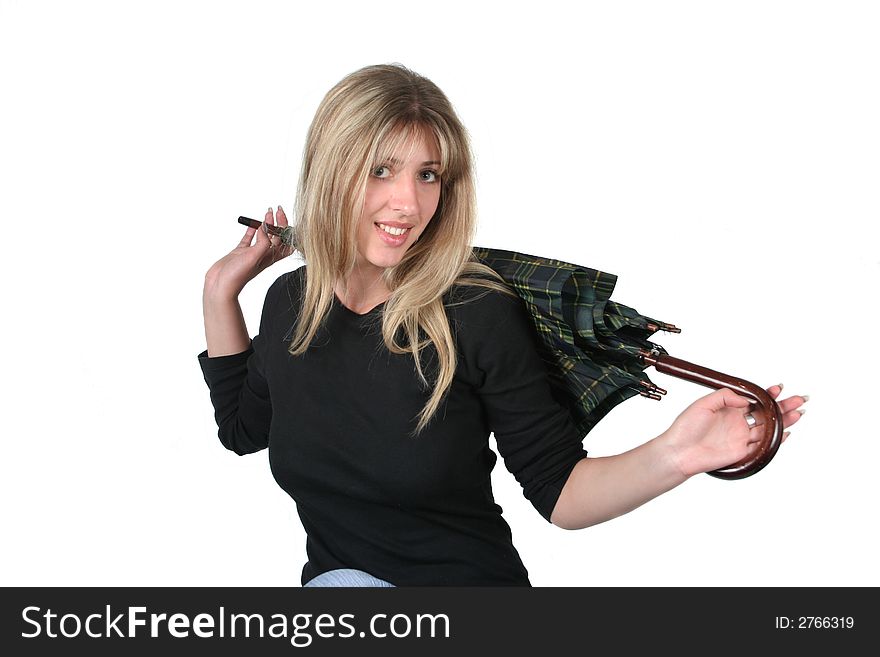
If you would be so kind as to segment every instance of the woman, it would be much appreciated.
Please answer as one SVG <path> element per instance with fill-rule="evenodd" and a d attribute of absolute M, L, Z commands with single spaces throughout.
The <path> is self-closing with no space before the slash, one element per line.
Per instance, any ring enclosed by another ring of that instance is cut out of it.
<path fill-rule="evenodd" d="M 246 282 L 291 250 L 264 230 L 248 229 L 237 248 L 213 265 L 206 276 L 203 303 L 208 350 L 199 356 L 224 445 L 242 455 L 268 447 L 273 476 L 294 499 L 306 532 L 308 560 L 301 575 L 305 586 L 529 585 L 528 576 L 492 494 L 490 476 L 496 457 L 487 444 L 493 431 L 500 454 L 534 506 L 549 521 L 563 528 L 584 528 L 627 512 L 699 473 L 723 467 L 743 459 L 759 442 L 744 418 L 750 402 L 729 390 L 718 390 L 694 403 L 661 435 L 624 455 L 588 459 L 567 412 L 554 401 L 523 306 L 492 271 L 472 260 L 471 247 L 475 226 L 473 167 L 466 133 L 445 95 L 430 81 L 400 66 L 366 67 L 344 78 L 324 98 L 309 129 L 297 197 L 295 241 L 307 265 L 280 277 L 267 292 L 258 335 L 251 342 L 237 299 Z M 785 427 L 798 421 L 805 398 L 794 396 L 780 403 Z M 266 212 L 265 224 L 288 225 L 281 207 Z M 782 386 L 767 390 L 775 400 Z"/>

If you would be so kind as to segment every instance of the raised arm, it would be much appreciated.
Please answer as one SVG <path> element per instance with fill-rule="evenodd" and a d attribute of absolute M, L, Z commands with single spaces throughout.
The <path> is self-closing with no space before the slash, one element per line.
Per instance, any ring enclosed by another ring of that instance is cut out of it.
<path fill-rule="evenodd" d="M 750 401 L 728 389 L 720 389 L 696 401 L 681 413 L 668 430 L 656 438 L 625 453 L 608 457 L 586 458 L 579 461 L 569 475 L 551 515 L 551 522 L 565 529 L 578 529 L 597 524 L 624 514 L 684 482 L 693 475 L 725 467 L 746 457 L 759 445 L 760 432 L 751 430 L 744 416 L 749 410 Z M 779 403 L 785 428 L 792 426 L 804 413 L 800 408 L 808 399 L 803 396 L 793 396 Z M 767 391 L 774 400 L 781 394 L 782 386 L 773 386 Z"/>
<path fill-rule="evenodd" d="M 273 245 L 265 231 L 249 228 L 237 247 L 212 266 L 205 278 L 203 303 L 207 351 L 199 355 L 199 363 L 209 389 L 221 444 L 240 455 L 261 450 L 267 446 L 272 413 L 269 391 L 258 352 L 256 337 L 253 350 L 237 297 L 245 284 L 278 259 L 290 254 L 290 250 L 279 243 Z M 261 336 L 271 312 L 270 298 L 274 285 L 267 294 L 260 331 Z M 278 212 L 279 226 L 288 224 L 280 206 Z M 266 212 L 266 223 L 274 223 L 272 209 Z"/>
<path fill-rule="evenodd" d="M 203 292 L 203 310 L 208 356 L 215 357 L 240 353 L 248 349 L 250 340 L 238 298 L 244 286 L 258 274 L 276 261 L 291 254 L 291 249 L 281 244 L 279 237 L 272 238 L 263 230 L 248 228 L 238 246 L 214 264 L 206 274 Z M 278 226 L 287 226 L 288 222 L 285 214 L 279 205 L 277 212 Z M 275 217 L 271 208 L 265 213 L 265 224 L 275 224 Z"/>

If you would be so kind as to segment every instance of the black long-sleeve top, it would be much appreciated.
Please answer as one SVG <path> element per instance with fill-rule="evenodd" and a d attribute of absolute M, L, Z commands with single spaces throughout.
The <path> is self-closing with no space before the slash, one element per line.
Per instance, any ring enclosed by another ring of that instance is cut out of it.
<path fill-rule="evenodd" d="M 268 447 L 271 470 L 278 484 L 294 499 L 307 536 L 308 561 L 302 571 L 302 582 L 335 568 L 358 568 L 399 586 L 468 586 L 529 585 L 528 574 L 512 542 L 511 532 L 492 496 L 490 473 L 497 459 L 487 440 L 493 431 L 499 452 L 535 508 L 548 520 L 571 470 L 586 454 L 569 415 L 553 398 L 522 303 L 514 297 L 476 287 L 454 287 L 444 298 L 457 348 L 458 362 L 453 383 L 432 422 L 416 437 L 409 436 L 430 392 L 419 380 L 411 354 L 390 354 L 381 338 L 381 305 L 361 316 L 335 300 L 324 325 L 305 354 L 295 357 L 287 352 L 299 308 L 306 267 L 278 278 L 267 293 L 259 331 L 247 352 L 208 359 L 206 351 L 198 357 L 210 392 L 222 444 L 241 455 Z M 437 356 L 432 346 L 423 351 L 421 362 L 431 383 Z"/>

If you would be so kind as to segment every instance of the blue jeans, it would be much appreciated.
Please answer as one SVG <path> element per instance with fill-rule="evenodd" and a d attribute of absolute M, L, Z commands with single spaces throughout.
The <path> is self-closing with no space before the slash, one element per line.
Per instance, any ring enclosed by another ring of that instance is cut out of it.
<path fill-rule="evenodd" d="M 335 569 L 321 574 L 307 582 L 303 587 L 394 587 L 394 585 L 388 582 L 377 578 L 363 571 L 354 569 Z"/>

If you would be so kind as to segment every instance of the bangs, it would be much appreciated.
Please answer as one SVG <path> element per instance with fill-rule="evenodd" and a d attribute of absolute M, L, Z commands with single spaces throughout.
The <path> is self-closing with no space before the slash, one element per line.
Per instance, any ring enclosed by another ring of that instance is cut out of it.
<path fill-rule="evenodd" d="M 455 159 L 450 157 L 449 144 L 443 133 L 423 123 L 410 121 L 405 123 L 394 125 L 389 128 L 384 136 L 380 136 L 373 161 L 370 166 L 392 161 L 407 161 L 412 155 L 419 141 L 424 140 L 436 147 L 440 155 L 440 164 L 433 167 L 441 178 L 450 175 L 457 169 Z"/>

